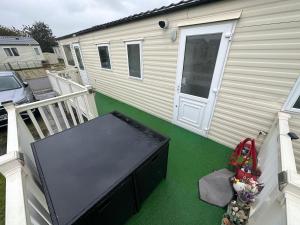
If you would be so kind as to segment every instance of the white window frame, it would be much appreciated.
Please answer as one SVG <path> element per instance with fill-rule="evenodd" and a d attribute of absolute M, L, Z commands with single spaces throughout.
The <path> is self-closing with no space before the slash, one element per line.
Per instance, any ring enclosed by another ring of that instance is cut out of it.
<path fill-rule="evenodd" d="M 143 69 L 144 65 L 143 67 L 143 43 L 142 39 L 138 39 L 140 40 L 130 41 L 132 40 L 128 41 L 124 41 L 126 50 L 127 65 L 128 71 L 128 76 L 130 79 L 143 80 L 144 76 Z M 127 46 L 133 44 L 139 44 L 140 54 L 140 71 L 141 77 L 137 77 L 133 76 L 130 75 L 129 65 L 128 50 Z"/>
<path fill-rule="evenodd" d="M 17 48 L 18 47 L 12 47 L 10 48 L 12 53 L 14 54 L 12 55 L 16 57 L 20 56 L 19 52 Z M 15 55 L 14 51 L 12 50 L 15 49 L 18 55 Z"/>
<path fill-rule="evenodd" d="M 7 57 L 13 57 L 14 56 L 10 48 L 8 48 L 4 47 L 3 50 L 5 53 Z M 11 55 L 7 55 L 7 52 L 5 51 L 6 49 L 9 50 L 10 54 L 11 52 Z"/>
<path fill-rule="evenodd" d="M 282 110 L 296 113 L 300 113 L 300 109 L 296 108 L 293 108 L 293 107 L 295 104 L 300 95 L 300 76 L 299 76 L 291 91 L 290 92 L 285 104 L 284 105 Z"/>
<path fill-rule="evenodd" d="M 101 43 L 103 44 L 99 44 L 95 45 L 97 46 L 98 57 L 99 55 L 100 68 L 103 70 L 112 71 L 112 62 L 111 57 L 110 44 L 108 43 Z M 101 62 L 101 58 L 99 52 L 99 47 L 105 47 L 105 45 L 108 49 L 108 50 L 110 65 L 111 68 L 110 69 L 108 68 L 103 68 Z"/>
<path fill-rule="evenodd" d="M 15 47 L 3 47 L 3 51 L 4 51 L 7 57 L 17 57 L 20 56 L 18 49 Z M 5 49 L 8 49 L 12 55 L 10 55 L 8 56 L 6 53 Z M 12 48 L 16 49 L 16 50 L 18 54 L 19 55 L 15 55 L 12 49 L 14 49 Z"/>

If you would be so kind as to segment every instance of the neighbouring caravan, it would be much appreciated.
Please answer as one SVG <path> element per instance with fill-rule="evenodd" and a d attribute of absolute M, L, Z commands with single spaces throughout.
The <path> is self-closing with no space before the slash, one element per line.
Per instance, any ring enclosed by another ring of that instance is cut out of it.
<path fill-rule="evenodd" d="M 291 128 L 300 135 L 300 62 L 300 2 L 296 0 L 254 0 L 250 1 L 236 0 L 217 1 L 213 0 L 190 0 L 135 15 L 60 37 L 58 41 L 67 67 L 77 67 L 85 84 L 90 84 L 98 91 L 159 117 L 228 146 L 233 147 L 244 137 L 258 137 L 259 144 L 263 139 L 263 134 L 268 133 L 278 111 L 286 111 L 292 113 Z M 300 170 L 300 142 L 295 140 L 294 145 L 296 161 Z"/>
<path fill-rule="evenodd" d="M 31 37 L 15 36 L 0 36 L 0 70 L 13 70 L 31 68 L 41 67 L 42 63 L 41 62 L 45 59 L 40 47 L 39 43 Z"/>

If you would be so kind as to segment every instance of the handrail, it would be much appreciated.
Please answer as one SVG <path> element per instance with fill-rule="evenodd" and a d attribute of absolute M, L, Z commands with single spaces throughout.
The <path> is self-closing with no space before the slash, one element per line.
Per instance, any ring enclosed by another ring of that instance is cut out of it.
<path fill-rule="evenodd" d="M 77 86 L 78 88 L 87 89 L 85 88 L 90 87 L 90 85 L 86 86 L 80 85 L 82 84 L 77 83 L 74 81 L 58 75 L 59 74 L 55 74 L 55 72 L 53 71 L 46 70 L 47 75 L 50 76 L 54 77 L 56 79 L 61 79 L 63 81 L 67 82 L 72 85 Z M 68 70 L 58 71 L 57 73 L 61 73 L 67 71 L 67 72 L 72 71 L 77 71 L 74 69 L 70 69 Z"/>
<path fill-rule="evenodd" d="M 83 83 L 78 70 L 77 68 L 70 68 L 72 69 L 67 69 L 61 70 L 56 72 L 58 76 L 65 78 L 68 78 L 66 79 L 71 80 L 82 85 Z"/>
<path fill-rule="evenodd" d="M 60 96 L 54 97 L 50 99 L 47 99 L 36 102 L 34 102 L 22 105 L 15 106 L 17 112 L 22 112 L 28 110 L 34 109 L 40 107 L 46 106 L 50 104 L 52 104 L 70 99 L 71 98 L 78 97 L 88 93 L 88 91 L 86 90 L 82 91 L 80 91 L 68 94 L 67 94 Z"/>

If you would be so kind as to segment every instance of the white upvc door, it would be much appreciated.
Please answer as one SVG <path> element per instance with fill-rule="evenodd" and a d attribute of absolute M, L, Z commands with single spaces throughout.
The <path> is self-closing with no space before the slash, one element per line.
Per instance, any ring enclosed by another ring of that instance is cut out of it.
<path fill-rule="evenodd" d="M 180 34 L 178 57 L 176 85 L 174 104 L 173 122 L 178 125 L 204 136 L 207 136 L 211 121 L 218 92 L 220 85 L 227 54 L 233 28 L 233 22 L 228 22 L 224 23 L 215 23 L 184 28 L 181 29 Z"/>
<path fill-rule="evenodd" d="M 73 46 L 76 58 L 75 62 L 80 74 L 81 79 L 84 85 L 88 85 L 89 83 L 88 78 L 83 61 L 82 55 L 79 43 L 75 43 L 74 45 L 73 43 Z"/>

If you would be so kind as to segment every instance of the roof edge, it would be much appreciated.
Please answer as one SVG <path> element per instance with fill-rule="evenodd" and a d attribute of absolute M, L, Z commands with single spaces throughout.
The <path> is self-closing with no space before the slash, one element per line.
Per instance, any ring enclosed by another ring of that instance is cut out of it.
<path fill-rule="evenodd" d="M 201 5 L 214 2 L 221 1 L 219 0 L 190 0 L 186 1 L 181 1 L 177 3 L 173 3 L 167 6 L 163 6 L 157 9 L 157 8 L 136 14 L 120 19 L 109 22 L 99 25 L 93 26 L 89 28 L 85 29 L 75 32 L 56 38 L 56 40 L 61 40 L 73 37 L 73 36 L 77 36 L 102 30 L 116 26 L 140 20 L 164 14 L 181 10 L 195 6 Z"/>

